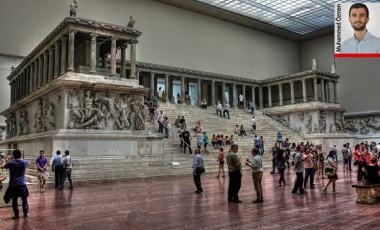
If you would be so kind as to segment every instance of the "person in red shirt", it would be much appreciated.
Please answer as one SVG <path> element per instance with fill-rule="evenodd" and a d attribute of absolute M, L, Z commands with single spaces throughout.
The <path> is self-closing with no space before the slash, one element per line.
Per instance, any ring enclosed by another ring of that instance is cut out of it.
<path fill-rule="evenodd" d="M 219 164 L 219 168 L 217 178 L 219 178 L 221 172 L 223 172 L 222 178 L 223 177 L 225 177 L 224 164 L 225 164 L 224 157 L 224 153 L 223 148 L 220 148 L 219 150 L 219 154 L 217 158 L 217 160 Z"/>

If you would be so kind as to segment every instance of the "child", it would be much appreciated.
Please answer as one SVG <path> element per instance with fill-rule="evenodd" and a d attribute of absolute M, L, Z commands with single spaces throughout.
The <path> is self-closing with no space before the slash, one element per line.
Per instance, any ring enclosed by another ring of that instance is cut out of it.
<path fill-rule="evenodd" d="M 217 177 L 218 179 L 222 170 L 223 173 L 223 177 L 222 175 L 223 179 L 225 177 L 224 164 L 225 163 L 224 160 L 224 155 L 223 148 L 220 148 L 219 150 L 219 154 L 217 158 L 217 160 L 219 163 L 219 168 Z"/>

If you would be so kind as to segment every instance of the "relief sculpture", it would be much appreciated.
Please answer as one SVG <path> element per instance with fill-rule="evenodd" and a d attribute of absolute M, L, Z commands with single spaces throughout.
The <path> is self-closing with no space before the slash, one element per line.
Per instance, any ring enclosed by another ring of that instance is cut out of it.
<path fill-rule="evenodd" d="M 326 133 L 326 116 L 325 111 L 321 110 L 323 111 L 320 111 L 319 122 L 320 133 Z"/>
<path fill-rule="evenodd" d="M 305 125 L 307 129 L 307 133 L 310 134 L 312 133 L 313 128 L 312 115 L 310 114 L 307 119 L 307 121 Z"/>
<path fill-rule="evenodd" d="M 20 135 L 27 135 L 29 134 L 29 130 L 28 125 L 29 124 L 28 119 L 28 113 L 24 107 L 23 106 L 20 110 L 20 121 L 19 125 Z"/>
<path fill-rule="evenodd" d="M 37 134 L 38 133 L 43 132 L 47 130 L 45 123 L 44 109 L 43 104 L 43 100 L 41 99 L 39 99 L 36 109 L 35 116 L 35 124 L 34 126 Z"/>

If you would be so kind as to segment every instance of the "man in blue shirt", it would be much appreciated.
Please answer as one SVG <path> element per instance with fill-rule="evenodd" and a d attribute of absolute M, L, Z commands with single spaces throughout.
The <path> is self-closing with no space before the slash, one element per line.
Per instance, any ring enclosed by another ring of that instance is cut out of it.
<path fill-rule="evenodd" d="M 194 193 L 199 194 L 203 192 L 202 186 L 201 185 L 201 181 L 200 177 L 203 172 L 204 174 L 204 170 L 203 159 L 201 155 L 201 146 L 197 146 L 197 151 L 196 149 L 192 167 L 193 169 L 193 179 L 197 189 Z"/>
<path fill-rule="evenodd" d="M 5 203 L 9 203 L 12 198 L 12 204 L 14 215 L 13 219 L 18 219 L 19 217 L 18 201 L 18 197 L 21 197 L 24 217 L 28 217 L 28 209 L 29 211 L 28 200 L 29 192 L 26 183 L 26 179 L 25 175 L 26 167 L 31 164 L 28 161 L 21 159 L 21 150 L 14 150 L 13 155 L 14 159 L 12 160 L 11 156 L 7 156 L 7 160 L 4 164 L 0 165 L 0 168 L 4 168 L 9 169 L 10 175 L 9 186 L 4 196 Z"/>
<path fill-rule="evenodd" d="M 52 172 L 56 173 L 55 174 L 55 188 L 60 188 L 61 182 L 63 175 L 63 171 L 62 158 L 61 151 L 59 150 L 57 150 L 56 154 L 57 154 L 54 158 L 52 164 Z"/>
<path fill-rule="evenodd" d="M 377 37 L 370 34 L 366 28 L 366 24 L 368 23 L 369 19 L 369 11 L 366 5 L 361 3 L 355 3 L 350 7 L 349 14 L 349 20 L 354 30 L 354 36 L 348 39 L 342 43 L 342 53 L 380 53 L 380 38 Z"/>

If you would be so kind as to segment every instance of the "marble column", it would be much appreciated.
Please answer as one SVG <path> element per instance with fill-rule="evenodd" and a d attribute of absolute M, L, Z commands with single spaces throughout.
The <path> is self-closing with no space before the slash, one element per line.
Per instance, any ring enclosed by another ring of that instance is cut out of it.
<path fill-rule="evenodd" d="M 252 101 L 254 107 L 256 105 L 255 90 L 255 86 L 252 86 L 252 92 L 251 90 L 252 96 Z"/>
<path fill-rule="evenodd" d="M 185 76 L 181 76 L 181 103 L 184 104 L 185 104 L 186 101 L 184 100 L 186 100 L 185 95 L 186 90 L 185 89 Z"/>
<path fill-rule="evenodd" d="M 64 74 L 66 70 L 67 60 L 67 37 L 65 36 L 63 36 L 61 40 L 61 52 L 60 69 L 60 75 Z"/>
<path fill-rule="evenodd" d="M 165 74 L 165 99 L 166 103 L 170 102 L 169 99 L 169 74 Z"/>
<path fill-rule="evenodd" d="M 60 47 L 59 49 L 60 45 L 59 42 L 55 42 L 54 57 L 54 78 L 57 78 L 59 75 L 59 68 L 60 64 L 59 60 L 60 54 Z"/>
<path fill-rule="evenodd" d="M 52 47 L 49 47 L 48 51 L 49 57 L 48 64 L 49 62 L 48 71 L 48 82 L 49 82 L 53 79 L 54 71 L 54 62 L 53 64 L 54 59 L 54 55 Z"/>
<path fill-rule="evenodd" d="M 14 103 L 14 95 L 15 91 L 14 82 L 13 80 L 10 84 L 11 86 L 11 105 L 15 104 Z"/>
<path fill-rule="evenodd" d="M 222 82 L 222 102 L 224 106 L 226 102 L 225 93 L 226 90 L 225 89 L 226 83 L 224 82 Z"/>
<path fill-rule="evenodd" d="M 121 53 L 120 58 L 121 56 L 120 66 L 121 64 L 120 68 L 121 72 L 120 74 L 121 78 L 127 78 L 126 75 L 126 53 L 127 45 L 123 45 L 119 48 L 121 48 Z"/>
<path fill-rule="evenodd" d="M 295 100 L 294 89 L 294 81 L 290 81 L 290 88 L 291 100 L 291 104 L 295 104 Z"/>
<path fill-rule="evenodd" d="M 237 108 L 238 104 L 237 95 L 236 95 L 237 93 L 236 88 L 236 84 L 234 83 L 232 84 L 233 98 L 232 96 L 233 100 L 232 108 Z"/>
<path fill-rule="evenodd" d="M 246 85 L 244 85 L 242 86 L 242 90 L 243 92 L 242 91 L 243 97 L 243 108 L 246 108 Z"/>
<path fill-rule="evenodd" d="M 44 51 L 43 56 L 43 78 L 42 85 L 45 85 L 48 81 L 48 56 L 46 51 Z"/>
<path fill-rule="evenodd" d="M 68 51 L 68 67 L 67 72 L 74 72 L 74 62 L 75 46 L 75 35 L 76 31 L 71 29 L 69 31 Z"/>
<path fill-rule="evenodd" d="M 33 90 L 33 85 L 34 81 L 33 83 L 34 77 L 34 63 L 33 61 L 30 65 L 29 80 L 29 92 L 30 94 Z"/>
<path fill-rule="evenodd" d="M 321 79 L 321 96 L 322 96 L 321 100 L 324 102 L 326 102 L 325 87 L 325 83 L 324 79 Z"/>
<path fill-rule="evenodd" d="M 317 101 L 318 101 L 318 93 L 317 82 L 317 78 L 313 78 L 314 93 L 314 100 Z"/>
<path fill-rule="evenodd" d="M 38 62 L 37 58 L 34 62 L 34 66 L 33 81 L 33 92 L 36 88 L 37 90 L 38 84 L 38 64 L 37 60 Z"/>
<path fill-rule="evenodd" d="M 268 103 L 269 105 L 267 106 L 272 107 L 272 98 L 271 85 L 268 85 Z"/>
<path fill-rule="evenodd" d="M 137 41 L 131 41 L 130 59 L 130 77 L 128 78 L 132 79 L 135 79 L 136 77 L 136 47 Z"/>
<path fill-rule="evenodd" d="M 111 37 L 111 72 L 110 76 L 112 77 L 116 77 L 116 44 L 117 38 L 115 37 Z"/>
<path fill-rule="evenodd" d="M 202 100 L 201 97 L 202 97 L 201 90 L 202 89 L 201 86 L 201 80 L 199 77 L 197 80 L 197 95 L 198 93 L 197 97 L 198 99 L 197 104 L 200 105 L 201 105 Z"/>
<path fill-rule="evenodd" d="M 283 96 L 282 83 L 280 83 L 279 85 L 278 83 L 279 91 L 279 105 L 282 106 L 283 104 Z"/>
<path fill-rule="evenodd" d="M 213 78 L 211 81 L 211 104 L 212 106 L 216 105 L 215 94 L 215 81 Z"/>
<path fill-rule="evenodd" d="M 260 108 L 264 108 L 264 101 L 263 98 L 264 100 L 263 95 L 263 88 L 261 85 L 259 88 L 259 106 Z"/>
<path fill-rule="evenodd" d="M 307 98 L 306 85 L 306 80 L 304 79 L 300 80 L 302 81 L 303 97 L 303 102 L 306 103 L 307 102 Z"/>
<path fill-rule="evenodd" d="M 327 80 L 326 87 L 326 102 L 328 103 L 332 102 L 330 100 L 330 82 L 331 81 Z"/>
<path fill-rule="evenodd" d="M 336 80 L 334 83 L 334 102 L 335 104 L 339 104 L 339 100 L 338 95 L 339 97 L 338 93 L 338 89 L 337 86 L 338 82 Z"/>
<path fill-rule="evenodd" d="M 36 88 L 40 88 L 42 86 L 43 82 L 43 57 L 41 56 L 39 56 L 39 60 L 38 75 L 38 87 Z"/>
<path fill-rule="evenodd" d="M 97 38 L 98 34 L 94 33 L 92 33 L 90 34 L 91 40 L 91 44 L 90 59 L 91 67 L 90 74 L 96 75 L 97 58 Z"/>
<path fill-rule="evenodd" d="M 150 85 L 150 96 L 153 97 L 155 92 L 155 73 L 151 72 Z"/>

